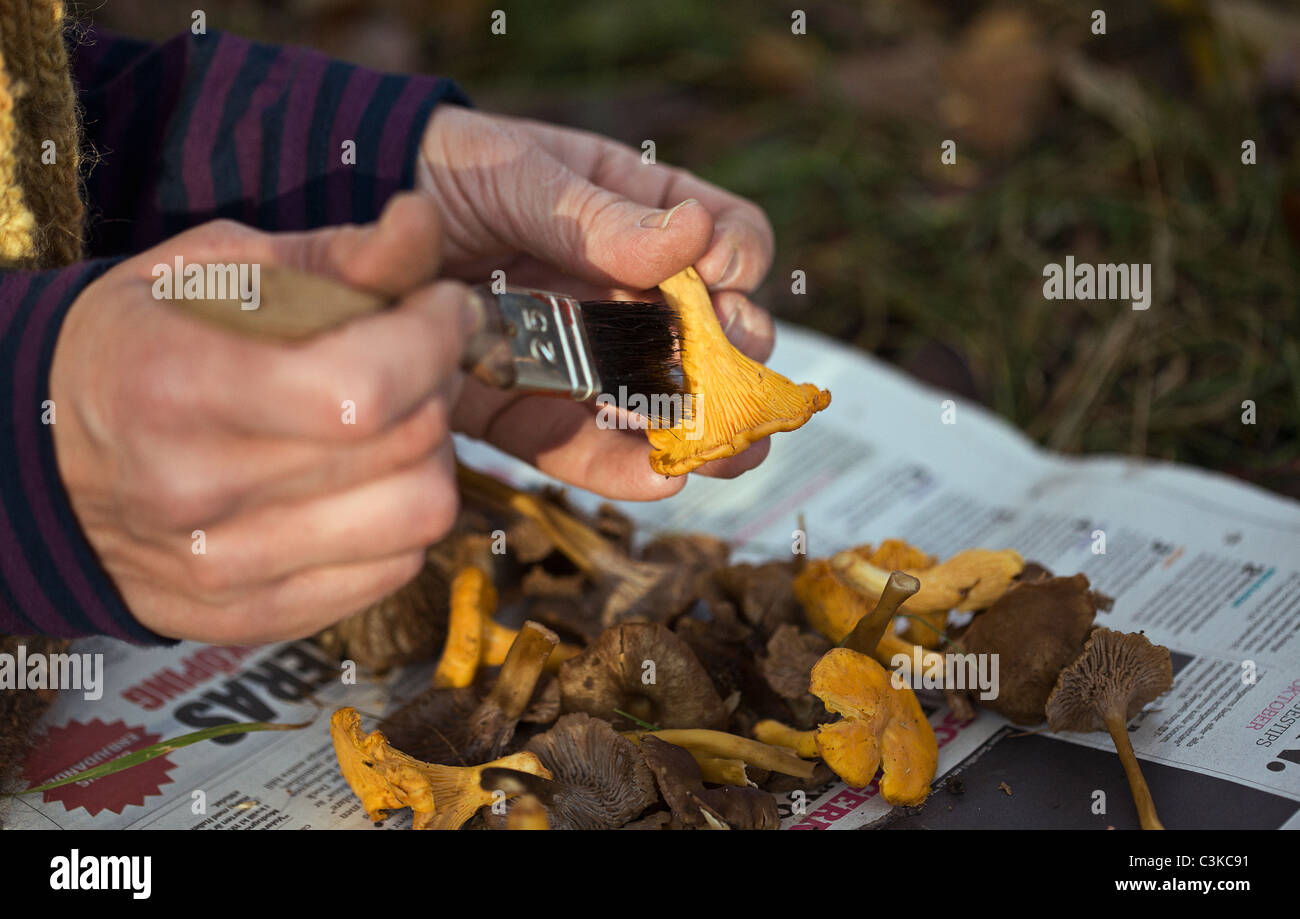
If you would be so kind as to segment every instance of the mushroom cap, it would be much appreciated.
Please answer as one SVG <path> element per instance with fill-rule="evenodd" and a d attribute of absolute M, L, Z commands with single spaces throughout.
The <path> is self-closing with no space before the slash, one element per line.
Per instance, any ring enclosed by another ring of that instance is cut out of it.
<path fill-rule="evenodd" d="M 1170 689 L 1173 681 L 1172 663 L 1168 648 L 1154 644 L 1141 633 L 1125 633 L 1098 627 L 1089 638 L 1080 657 L 1063 670 L 1045 706 L 1050 730 L 1086 733 L 1106 729 L 1105 720 L 1108 715 L 1120 716 L 1126 723 L 1146 705 Z"/>
<path fill-rule="evenodd" d="M 1095 615 L 1095 604 L 1086 575 L 1078 574 L 1071 577 L 1042 577 L 1014 584 L 990 608 L 976 616 L 961 638 L 963 649 L 971 653 L 999 654 L 999 696 L 979 703 L 1022 725 L 1036 724 L 1044 720 L 1046 703 L 1062 671 L 1082 653 Z"/>
<path fill-rule="evenodd" d="M 745 620 L 765 635 L 769 635 L 781 624 L 800 622 L 800 606 L 793 589 L 796 566 L 794 561 L 774 561 L 756 565 L 743 563 L 718 568 L 713 574 L 714 582 L 727 598 L 734 602 Z"/>
<path fill-rule="evenodd" d="M 545 799 L 552 829 L 613 829 L 621 827 L 658 801 L 654 780 L 635 744 L 618 734 L 608 723 L 581 713 L 564 715 L 548 731 L 531 739 L 524 749 L 534 754 L 553 775 L 554 783 L 549 801 Z"/>
<path fill-rule="evenodd" d="M 321 632 L 317 639 L 326 650 L 342 659 L 353 659 L 363 667 L 378 672 L 427 660 L 435 656 L 446 638 L 449 583 L 440 566 L 429 559 L 415 579 L 394 593 Z"/>
<path fill-rule="evenodd" d="M 450 689 L 426 689 L 380 722 L 379 729 L 393 746 L 424 762 L 464 764 L 461 753 L 468 741 L 467 724 L 482 700 L 483 690 L 477 686 Z"/>
<path fill-rule="evenodd" d="M 627 623 L 608 628 L 599 639 L 577 656 L 564 662 L 559 672 L 563 710 L 570 712 L 583 712 L 610 721 L 623 720 L 617 709 L 662 728 L 717 728 L 726 722 L 727 713 L 708 675 L 687 644 L 667 628 L 656 623 Z"/>
<path fill-rule="evenodd" d="M 861 618 L 871 612 L 878 595 L 870 597 L 855 589 L 833 570 L 831 559 L 811 559 L 793 581 L 794 592 L 803 609 L 809 625 L 833 642 L 838 642 L 851 632 Z M 880 570 L 882 587 L 891 570 L 900 570 L 919 576 L 935 562 L 931 556 L 901 540 L 887 538 L 877 547 L 867 544 L 845 550 Z M 908 611 L 915 609 L 909 600 Z"/>
<path fill-rule="evenodd" d="M 703 779 L 699 765 L 690 752 L 679 746 L 665 742 L 650 734 L 640 739 L 639 748 L 663 799 L 677 819 L 687 826 L 698 826 L 704 823 L 698 807 L 693 801 L 694 796 L 704 791 Z"/>
<path fill-rule="evenodd" d="M 888 673 L 874 659 L 846 648 L 833 648 L 813 668 L 810 690 L 832 711 L 845 716 L 842 721 L 818 727 L 817 744 L 826 762 L 848 783 L 860 788 L 870 782 L 878 764 L 884 768 L 879 790 L 885 801 L 897 805 L 914 805 L 924 802 L 937 769 L 938 749 L 934 733 L 910 687 L 895 688 Z"/>
<path fill-rule="evenodd" d="M 646 433 L 653 449 L 650 460 L 653 470 L 669 476 L 683 475 L 707 462 L 740 453 L 751 444 L 774 433 L 795 430 L 831 403 L 830 393 L 808 383 L 798 385 L 738 351 L 727 339 L 720 325 L 706 286 L 691 266 L 659 285 L 667 301 L 677 314 L 681 333 L 681 361 L 685 392 L 692 394 L 692 418 L 671 428 L 647 428 Z"/>
<path fill-rule="evenodd" d="M 482 765 L 465 767 L 440 765 L 423 762 L 393 747 L 381 731 L 364 734 L 360 727 L 360 716 L 353 707 L 336 710 L 331 719 L 331 737 L 342 773 L 372 820 L 382 820 L 388 810 L 404 807 L 412 808 L 415 829 L 458 829 L 481 807 L 493 801 L 492 794 L 481 787 L 480 777 L 483 770 L 491 768 L 510 769 L 550 778 L 550 774 L 534 753 L 520 752 Z"/>
<path fill-rule="evenodd" d="M 681 825 L 702 828 L 710 824 L 709 817 L 719 820 L 728 827 L 738 829 L 778 829 L 780 821 L 775 799 L 772 795 L 757 788 L 729 786 L 710 789 L 705 788 L 699 763 L 688 750 L 647 734 L 640 740 L 640 752 L 653 775 L 661 796 Z"/>
<path fill-rule="evenodd" d="M 809 625 L 831 641 L 838 642 L 851 632 L 855 624 L 871 610 L 871 606 L 863 596 L 840 580 L 832 571 L 829 559 L 812 559 L 794 579 L 794 592 L 802 606 Z"/>
<path fill-rule="evenodd" d="M 776 628 L 767 644 L 767 654 L 760 660 L 760 668 L 768 683 L 776 693 L 786 699 L 801 699 L 808 695 L 811 671 L 821 657 L 831 647 L 825 638 L 815 633 L 802 633 L 793 625 L 786 624 Z"/>

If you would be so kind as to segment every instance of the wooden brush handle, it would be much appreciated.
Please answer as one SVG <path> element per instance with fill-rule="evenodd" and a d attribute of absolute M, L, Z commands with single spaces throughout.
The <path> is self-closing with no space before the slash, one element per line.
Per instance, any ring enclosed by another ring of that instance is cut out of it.
<path fill-rule="evenodd" d="M 343 325 L 352 320 L 375 313 L 385 308 L 389 301 L 375 294 L 359 290 L 324 276 L 278 266 L 262 266 L 260 270 L 260 303 L 257 309 L 245 310 L 238 299 L 175 299 L 168 301 L 176 308 L 227 330 L 265 340 L 289 342 L 300 341 Z"/>
<path fill-rule="evenodd" d="M 377 313 L 390 305 L 391 301 L 373 293 L 356 289 L 328 277 L 279 266 L 263 266 L 260 270 L 260 300 L 257 309 L 244 309 L 238 299 L 174 299 L 167 301 L 188 314 L 227 330 L 259 339 L 280 342 L 298 342 L 344 325 L 353 320 Z M 517 372 L 509 342 L 503 338 L 497 325 L 489 320 L 465 345 L 460 368 L 488 386 L 506 389 L 515 385 Z"/>

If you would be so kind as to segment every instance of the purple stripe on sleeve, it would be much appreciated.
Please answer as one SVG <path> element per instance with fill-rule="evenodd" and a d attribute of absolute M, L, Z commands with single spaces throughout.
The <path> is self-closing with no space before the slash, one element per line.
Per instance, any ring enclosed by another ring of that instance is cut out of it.
<path fill-rule="evenodd" d="M 189 117 L 188 129 L 183 145 L 184 184 L 190 213 L 211 213 L 216 207 L 210 156 L 215 145 L 227 96 L 249 49 L 247 42 L 235 41 L 222 34 L 200 91 L 200 101 Z"/>
<path fill-rule="evenodd" d="M 262 126 L 264 113 L 283 93 L 284 82 L 292 71 L 291 54 L 283 49 L 279 49 L 265 77 L 253 93 L 248 106 L 235 125 L 234 132 L 238 172 L 245 199 L 246 220 L 251 223 L 255 221 L 257 213 L 257 196 L 262 186 L 263 178 L 261 170 L 263 154 L 263 139 Z"/>
<path fill-rule="evenodd" d="M 328 61 L 324 55 L 298 50 L 295 54 L 296 64 L 294 81 L 290 91 L 284 125 L 280 140 L 279 172 L 277 186 L 281 196 L 277 211 L 277 228 L 282 229 L 301 229 L 307 227 L 307 209 L 306 204 L 308 165 L 304 153 L 308 147 L 309 136 L 316 98 Z"/>
<path fill-rule="evenodd" d="M 60 482 L 51 480 L 43 467 L 36 438 L 22 439 L 17 446 L 20 477 L 34 518 L 42 536 L 46 553 L 60 572 L 77 602 L 96 628 L 114 634 L 117 630 L 112 618 L 100 603 L 98 597 L 86 580 L 68 538 L 56 518 L 50 496 L 63 488 Z M 70 270 L 62 272 L 42 293 L 25 328 L 16 360 L 13 415 L 16 431 L 39 430 L 41 426 L 38 388 L 41 377 L 42 342 L 49 322 L 70 292 L 69 288 L 80 273 Z"/>
<path fill-rule="evenodd" d="M 428 101 L 437 92 L 438 80 L 431 78 L 415 77 L 408 79 L 397 101 L 393 106 L 386 121 L 380 138 L 377 171 L 376 194 L 378 201 L 383 201 L 402 188 L 405 174 L 411 167 L 410 161 L 415 154 L 410 148 L 412 128 L 417 127 L 414 122 Z"/>
<path fill-rule="evenodd" d="M 22 552 L 19 538 L 10 525 L 6 514 L 0 505 L 0 576 L 16 602 L 23 601 L 23 609 L 12 611 L 14 615 L 24 617 L 29 621 L 49 620 L 55 618 L 53 609 L 35 579 Z M 17 314 L 17 305 L 21 303 L 31 285 L 31 275 L 14 273 L 0 279 L 0 303 L 14 306 L 0 312 L 0 340 L 4 337 Z M 0 618 L 0 628 L 15 632 L 28 631 L 27 627 L 17 620 L 11 625 Z M 8 368 L 7 372 L 13 373 L 16 368 Z"/>
<path fill-rule="evenodd" d="M 351 73 L 339 104 L 331 132 L 331 150 L 337 156 L 341 155 L 344 140 L 352 140 L 360 144 L 361 140 L 357 136 L 357 130 L 381 78 L 378 72 L 357 68 Z M 333 169 L 328 178 L 326 207 L 327 219 L 332 225 L 354 221 L 352 198 L 353 170 L 349 168 Z"/>

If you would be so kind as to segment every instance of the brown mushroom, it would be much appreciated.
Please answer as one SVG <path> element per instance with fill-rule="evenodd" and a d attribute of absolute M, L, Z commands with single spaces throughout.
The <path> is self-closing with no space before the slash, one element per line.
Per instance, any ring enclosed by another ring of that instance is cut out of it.
<path fill-rule="evenodd" d="M 1104 729 L 1110 734 L 1124 768 L 1138 812 L 1142 828 L 1147 830 L 1163 829 L 1128 735 L 1127 724 L 1142 708 L 1172 687 L 1173 675 L 1169 649 L 1152 644 L 1142 633 L 1123 633 L 1100 627 L 1091 634 L 1079 658 L 1063 670 L 1045 706 L 1050 730 L 1087 733 Z"/>
<path fill-rule="evenodd" d="M 653 779 L 636 746 L 613 730 L 607 723 L 584 714 L 570 714 L 562 717 L 546 732 L 531 739 L 524 749 L 533 754 L 554 775 L 551 781 L 527 774 L 498 770 L 486 771 L 482 778 L 484 789 L 531 795 L 543 804 L 551 829 L 617 829 L 637 817 L 658 800 Z M 497 825 L 500 818 L 495 813 L 488 818 L 489 826 Z"/>
<path fill-rule="evenodd" d="M 684 578 L 675 566 L 636 560 L 584 521 L 536 495 L 515 489 L 498 480 L 458 463 L 457 470 L 458 482 L 465 493 L 502 509 L 526 516 L 540 526 L 563 554 L 594 583 L 603 596 L 602 621 L 607 625 L 638 618 L 666 620 L 676 616 L 693 602 L 693 578 Z"/>
<path fill-rule="evenodd" d="M 811 697 L 808 688 L 812 668 L 831 645 L 826 639 L 815 633 L 802 633 L 795 626 L 786 624 L 776 628 L 767 644 L 766 654 L 760 661 L 760 669 L 773 690 L 785 699 L 800 700 Z"/>
<path fill-rule="evenodd" d="M 728 715 L 707 673 L 683 640 L 661 625 L 653 623 L 628 623 L 607 629 L 596 642 L 560 667 L 559 678 L 563 710 L 570 712 L 579 711 L 610 721 L 624 720 L 623 711 L 640 721 L 663 727 L 721 727 Z"/>
<path fill-rule="evenodd" d="M 430 559 L 414 580 L 386 598 L 322 631 L 315 639 L 327 652 L 341 659 L 352 659 L 366 669 L 381 673 L 393 668 L 427 660 L 435 656 L 445 640 L 447 628 L 449 583 L 441 565 Z"/>
<path fill-rule="evenodd" d="M 710 826 L 739 829 L 778 829 L 780 820 L 775 800 L 772 795 L 755 788 L 728 786 L 712 789 L 705 788 L 699 765 L 688 751 L 648 734 L 640 739 L 640 750 L 664 799 L 681 825 L 699 828 Z"/>
<path fill-rule="evenodd" d="M 794 592 L 794 579 L 797 574 L 795 561 L 774 561 L 756 565 L 745 563 L 719 568 L 714 574 L 714 581 L 726 597 L 735 603 L 745 621 L 756 628 L 765 636 L 770 636 L 780 625 L 800 622 L 800 604 Z"/>
<path fill-rule="evenodd" d="M 1071 577 L 1039 577 L 1014 584 L 989 609 L 977 615 L 959 639 L 966 653 L 997 655 L 999 666 L 998 695 L 994 698 L 978 702 L 1022 726 L 1040 723 L 1045 717 L 1045 706 L 1063 668 L 1079 657 L 1087 640 L 1095 614 L 1095 605 L 1087 577 L 1079 573 Z"/>
<path fill-rule="evenodd" d="M 528 711 L 530 702 L 535 696 L 545 663 L 558 641 L 552 631 L 536 623 L 526 622 L 498 674 L 492 689 L 483 696 L 472 686 L 448 689 L 430 688 L 383 721 L 381 729 L 397 747 L 426 762 L 455 762 L 470 764 L 502 755 L 513 737 L 516 725 Z"/>

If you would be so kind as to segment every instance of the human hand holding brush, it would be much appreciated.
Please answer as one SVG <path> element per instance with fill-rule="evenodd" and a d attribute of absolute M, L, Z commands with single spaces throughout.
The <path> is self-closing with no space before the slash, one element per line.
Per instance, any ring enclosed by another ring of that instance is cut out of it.
<path fill-rule="evenodd" d="M 755 360 L 765 361 L 773 347 L 771 316 L 745 298 L 769 271 L 774 245 L 770 225 L 759 207 L 677 168 L 643 165 L 640 152 L 593 133 L 440 105 L 425 129 L 416 184 L 434 197 L 445 220 L 444 274 L 479 281 L 500 268 L 509 284 L 561 291 L 585 301 L 604 299 L 616 290 L 640 293 L 693 264 L 712 290 L 719 318 L 733 344 Z M 613 498 L 649 501 L 669 496 L 684 488 L 685 478 L 664 478 L 646 463 L 647 447 L 643 432 L 597 429 L 591 405 L 493 389 L 468 379 L 455 416 L 457 428 L 524 459 L 557 478 Z M 737 456 L 707 464 L 699 474 L 732 477 L 758 464 L 768 454 L 766 439 Z"/>
<path fill-rule="evenodd" d="M 274 236 L 224 221 L 200 227 L 119 265 L 87 288 L 70 312 L 56 350 L 50 393 L 64 411 L 55 432 L 60 472 L 83 529 L 138 620 L 160 634 L 215 642 L 252 643 L 310 634 L 397 588 L 420 570 L 425 546 L 444 535 L 457 511 L 450 432 L 455 427 L 486 438 L 568 480 L 615 497 L 650 499 L 677 492 L 685 481 L 649 473 L 642 434 L 596 428 L 590 406 L 564 400 L 496 391 L 460 374 L 466 344 L 478 338 L 483 319 L 462 285 L 430 282 L 448 249 L 458 259 L 443 267 L 468 275 L 465 243 L 442 238 L 435 201 L 420 193 L 396 198 L 376 225 Z M 242 262 L 321 275 L 394 302 L 391 308 L 290 348 L 193 323 L 179 308 L 152 298 L 153 268 L 180 255 L 189 263 Z M 628 203 L 638 217 L 631 246 L 601 241 L 608 275 L 571 261 L 558 270 L 522 253 L 510 261 L 510 280 L 606 294 L 611 286 L 639 288 L 657 272 L 689 264 L 715 242 L 712 221 L 699 203 L 677 208 L 688 222 L 643 228 L 644 214 L 666 213 Z M 735 294 L 732 327 L 760 358 L 771 348 L 767 317 Z M 740 242 L 723 231 L 723 247 L 745 247 L 748 264 L 771 248 L 757 235 Z M 732 475 L 762 458 L 754 451 L 715 466 Z M 354 424 L 342 423 L 340 409 L 345 399 L 359 408 Z M 558 253 L 556 236 L 528 243 L 537 251 Z M 566 206 L 543 199 L 519 203 L 521 210 Z M 584 283 L 564 275 L 564 270 L 580 271 Z M 646 268 L 647 257 L 669 268 Z"/>

